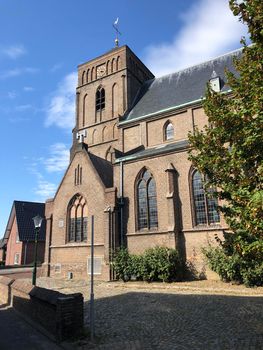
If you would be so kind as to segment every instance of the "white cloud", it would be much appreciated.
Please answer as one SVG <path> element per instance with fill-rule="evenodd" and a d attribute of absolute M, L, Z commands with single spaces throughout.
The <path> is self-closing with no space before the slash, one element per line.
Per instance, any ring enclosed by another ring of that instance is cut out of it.
<path fill-rule="evenodd" d="M 69 163 L 69 151 L 65 144 L 61 143 L 55 143 L 57 144 L 53 144 L 50 148 L 50 157 L 47 158 L 43 160 L 45 167 L 47 172 L 57 172 L 64 171 L 67 167 Z"/>
<path fill-rule="evenodd" d="M 10 99 L 15 99 L 17 97 L 17 93 L 14 91 L 11 91 L 7 92 L 7 97 Z"/>
<path fill-rule="evenodd" d="M 0 79 L 5 79 L 19 76 L 23 74 L 33 74 L 38 72 L 39 70 L 35 68 L 31 67 L 27 67 L 23 68 L 15 68 L 10 70 L 4 71 L 0 73 Z"/>
<path fill-rule="evenodd" d="M 228 5 L 228 0 L 200 0 L 185 13 L 182 17 L 183 25 L 180 31 L 174 38 L 173 42 L 154 45 L 147 48 L 144 61 L 156 76 L 164 75 L 201 62 L 210 59 L 240 46 L 239 42 L 241 37 L 246 35 L 246 27 L 238 21 L 238 17 L 234 17 Z"/>
<path fill-rule="evenodd" d="M 52 72 L 53 73 L 62 68 L 63 64 L 62 63 L 58 63 L 56 64 L 55 64 L 51 67 L 50 72 Z"/>
<path fill-rule="evenodd" d="M 30 110 L 33 110 L 31 109 L 35 110 L 35 108 L 30 104 L 26 104 L 24 105 L 20 105 L 15 107 L 15 111 L 22 112 Z"/>
<path fill-rule="evenodd" d="M 62 172 L 66 169 L 69 163 L 69 151 L 66 145 L 62 143 L 56 143 L 51 145 L 49 151 L 49 156 L 41 157 L 33 159 L 28 167 L 28 171 L 32 174 L 36 176 L 37 185 L 33 189 L 34 193 L 42 199 L 40 200 L 44 200 L 48 198 L 53 197 L 57 189 L 57 184 L 52 182 L 47 179 L 48 173 Z M 22 158 L 27 161 L 30 158 L 26 157 Z"/>
<path fill-rule="evenodd" d="M 77 84 L 77 75 L 74 71 L 74 73 L 68 74 L 60 83 L 57 90 L 53 93 L 50 101 L 47 108 L 47 117 L 45 122 L 45 126 L 50 127 L 48 126 L 55 125 L 61 128 L 69 130 L 74 126 L 75 112 L 75 91 Z"/>
<path fill-rule="evenodd" d="M 30 118 L 26 117 L 20 117 L 14 116 L 16 117 L 11 117 L 7 120 L 10 120 L 8 121 L 14 124 L 19 123 L 24 123 L 30 121 Z"/>
<path fill-rule="evenodd" d="M 35 175 L 37 179 L 37 186 L 33 188 L 34 193 L 42 199 L 40 200 L 46 200 L 46 199 L 51 197 L 55 194 L 57 187 L 57 185 L 49 181 L 45 180 L 43 176 L 37 169 L 39 165 L 38 161 L 33 163 L 32 162 L 28 169 L 31 173 Z M 26 157 L 24 157 L 25 160 L 29 159 Z"/>
<path fill-rule="evenodd" d="M 25 55 L 27 52 L 24 46 L 22 45 L 12 45 L 14 46 L 5 47 L 7 48 L 2 48 L 2 53 L 12 59 L 16 59 L 23 55 Z"/>
<path fill-rule="evenodd" d="M 25 92 L 30 92 L 35 90 L 33 87 L 29 86 L 24 86 L 23 89 Z"/>
<path fill-rule="evenodd" d="M 55 194 L 57 187 L 56 185 L 43 179 L 38 179 L 37 187 L 35 188 L 34 189 L 35 194 L 41 197 L 41 198 L 46 199 L 51 197 Z"/>

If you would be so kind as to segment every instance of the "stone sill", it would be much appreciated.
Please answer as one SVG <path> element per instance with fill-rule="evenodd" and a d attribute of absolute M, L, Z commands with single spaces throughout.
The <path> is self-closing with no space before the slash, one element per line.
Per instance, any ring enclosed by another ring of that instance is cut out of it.
<path fill-rule="evenodd" d="M 80 243 L 78 244 L 74 243 L 67 243 L 69 244 L 59 245 L 51 245 L 50 248 L 65 248 L 82 247 L 91 247 L 91 244 L 85 243 L 86 244 Z M 95 243 L 94 246 L 104 246 L 104 244 L 102 243 Z"/>
<path fill-rule="evenodd" d="M 195 228 L 182 230 L 181 232 L 184 233 L 191 233 L 203 231 L 223 231 L 228 229 L 230 228 L 219 226 L 196 226 Z"/>
<path fill-rule="evenodd" d="M 150 235 L 155 235 L 159 234 L 157 235 L 163 234 L 167 234 L 171 233 L 167 231 L 163 232 L 157 231 L 137 231 L 137 232 L 126 234 L 126 236 L 135 236 Z"/>

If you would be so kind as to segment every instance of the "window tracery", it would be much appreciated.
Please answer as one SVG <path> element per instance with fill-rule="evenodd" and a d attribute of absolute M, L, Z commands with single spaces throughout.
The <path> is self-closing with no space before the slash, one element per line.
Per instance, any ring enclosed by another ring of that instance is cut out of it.
<path fill-rule="evenodd" d="M 136 187 L 137 201 L 137 225 L 139 230 L 146 229 L 150 229 L 157 228 L 158 226 L 157 200 L 155 180 L 149 170 L 145 169 L 140 175 L 137 181 Z"/>
<path fill-rule="evenodd" d="M 76 194 L 72 199 L 69 204 L 68 209 L 68 242 L 80 242 L 87 241 L 87 226 L 88 222 L 87 207 L 86 202 L 83 196 Z"/>
<path fill-rule="evenodd" d="M 194 210 L 195 222 L 196 226 L 197 225 L 215 224 L 220 222 L 220 218 L 218 210 L 218 203 L 217 198 L 213 196 L 214 189 L 210 190 L 208 195 L 205 193 L 202 176 L 196 169 L 192 175 L 192 190 Z"/>

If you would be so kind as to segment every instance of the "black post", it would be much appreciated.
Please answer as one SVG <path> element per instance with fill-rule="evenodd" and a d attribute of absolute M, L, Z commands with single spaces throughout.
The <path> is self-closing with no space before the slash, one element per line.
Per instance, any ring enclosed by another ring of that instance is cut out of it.
<path fill-rule="evenodd" d="M 34 285 L 35 287 L 36 283 L 37 267 L 37 256 L 38 240 L 39 228 L 35 228 L 35 243 L 34 260 L 34 265 L 32 279 L 32 285 Z"/>

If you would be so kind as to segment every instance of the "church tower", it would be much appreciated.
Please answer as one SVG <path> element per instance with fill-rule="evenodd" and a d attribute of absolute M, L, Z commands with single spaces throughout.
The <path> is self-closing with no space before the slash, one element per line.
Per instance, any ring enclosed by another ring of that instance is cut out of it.
<path fill-rule="evenodd" d="M 120 47 L 116 47 L 103 55 L 78 66 L 78 84 L 76 94 L 76 123 L 73 132 L 73 146 L 71 150 L 71 158 L 73 157 L 77 143 L 82 142 L 88 145 L 88 151 L 100 157 L 111 161 L 110 151 L 114 148 L 120 148 L 121 140 L 118 131 L 118 121 L 131 107 L 136 96 L 140 88 L 145 81 L 155 77 L 130 49 L 127 45 Z"/>

